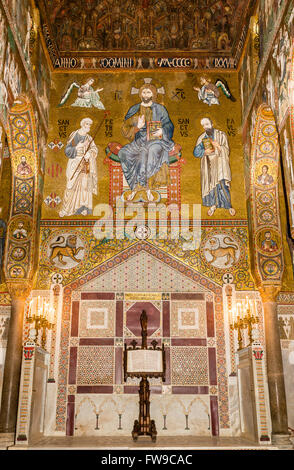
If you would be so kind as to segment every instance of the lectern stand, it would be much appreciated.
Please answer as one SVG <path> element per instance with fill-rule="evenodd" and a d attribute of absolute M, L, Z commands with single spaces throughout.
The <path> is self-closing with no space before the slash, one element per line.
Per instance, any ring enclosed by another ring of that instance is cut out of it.
<path fill-rule="evenodd" d="M 158 342 L 154 339 L 151 343 L 151 347 L 147 348 L 147 326 L 148 318 L 146 312 L 143 310 L 140 318 L 142 342 L 141 348 L 137 347 L 137 341 L 133 340 L 129 349 L 125 343 L 124 356 L 124 379 L 126 382 L 128 377 L 134 377 L 141 378 L 139 390 L 139 419 L 135 420 L 132 435 L 134 441 L 137 441 L 138 436 L 147 435 L 151 436 L 152 441 L 155 442 L 157 434 L 155 421 L 150 419 L 150 389 L 148 377 L 161 377 L 165 382 L 165 370 L 166 366 L 164 344 L 161 348 L 157 346 Z"/>

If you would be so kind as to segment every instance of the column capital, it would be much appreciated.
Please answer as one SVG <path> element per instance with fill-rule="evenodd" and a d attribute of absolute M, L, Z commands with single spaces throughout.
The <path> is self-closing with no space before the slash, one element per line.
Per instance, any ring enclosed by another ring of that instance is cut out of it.
<path fill-rule="evenodd" d="M 12 299 L 26 300 L 30 293 L 32 289 L 32 281 L 30 280 L 7 280 L 6 283 L 9 293 Z"/>
<path fill-rule="evenodd" d="M 259 286 L 258 289 L 259 291 L 263 302 L 276 302 L 277 297 L 279 293 L 281 290 L 281 285 L 261 285 L 263 286 Z"/>

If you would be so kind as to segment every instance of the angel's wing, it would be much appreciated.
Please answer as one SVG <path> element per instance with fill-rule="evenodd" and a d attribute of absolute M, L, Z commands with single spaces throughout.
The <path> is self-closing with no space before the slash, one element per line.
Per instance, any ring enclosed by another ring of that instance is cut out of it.
<path fill-rule="evenodd" d="M 65 104 L 69 97 L 74 87 L 79 88 L 80 88 L 80 85 L 75 82 L 73 82 L 69 87 L 68 89 L 62 98 L 58 106 L 59 107 Z"/>
<path fill-rule="evenodd" d="M 225 79 L 217 79 L 215 83 L 215 85 L 217 88 L 221 88 L 223 92 L 227 98 L 234 102 L 236 101 L 235 97 L 233 96 L 229 88 L 229 86 Z"/>

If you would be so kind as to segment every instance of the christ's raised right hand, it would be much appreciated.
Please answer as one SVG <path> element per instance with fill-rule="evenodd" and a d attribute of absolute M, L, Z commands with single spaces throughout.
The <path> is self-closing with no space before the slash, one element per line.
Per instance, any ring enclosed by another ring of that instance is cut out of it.
<path fill-rule="evenodd" d="M 141 116 L 139 116 L 137 126 L 138 129 L 142 129 L 144 127 L 145 123 L 145 116 L 143 115 Z"/>

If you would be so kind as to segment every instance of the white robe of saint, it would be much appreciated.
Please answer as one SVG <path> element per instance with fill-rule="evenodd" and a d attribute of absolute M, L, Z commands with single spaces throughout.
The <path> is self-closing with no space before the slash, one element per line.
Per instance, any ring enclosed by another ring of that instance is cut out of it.
<path fill-rule="evenodd" d="M 215 129 L 214 130 L 214 140 L 220 144 L 220 150 L 215 150 L 211 155 L 203 155 L 201 161 L 201 181 L 202 197 L 207 196 L 223 179 L 226 182 L 231 182 L 231 172 L 229 158 L 230 151 L 227 137 L 225 132 Z M 198 138 L 196 146 L 198 146 L 207 135 L 205 132 Z"/>
<path fill-rule="evenodd" d="M 69 159 L 66 171 L 67 184 L 64 194 L 62 207 L 59 213 L 60 217 L 75 215 L 87 215 L 92 213 L 93 205 L 93 194 L 97 195 L 98 184 L 98 180 L 96 158 L 98 154 L 98 150 L 92 138 L 87 134 L 84 136 L 79 134 L 79 131 L 72 133 L 67 144 L 65 152 Z M 78 144 L 82 144 L 77 147 Z"/>

